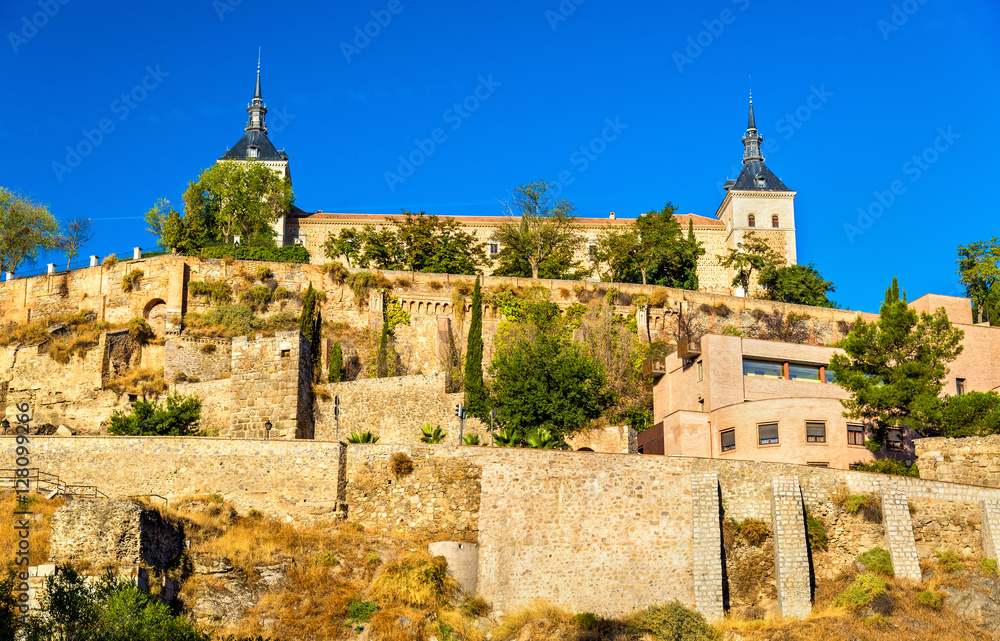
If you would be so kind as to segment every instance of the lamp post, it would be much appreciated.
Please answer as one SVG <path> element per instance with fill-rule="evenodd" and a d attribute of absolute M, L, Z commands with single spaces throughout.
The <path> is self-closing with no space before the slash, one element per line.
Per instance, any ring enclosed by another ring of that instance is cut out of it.
<path fill-rule="evenodd" d="M 238 260 L 238 250 L 241 243 L 241 236 L 239 235 L 235 235 L 234 237 L 235 253 L 235 260 Z"/>
<path fill-rule="evenodd" d="M 264 425 L 266 437 L 266 440 L 269 440 L 269 434 L 273 426 L 271 422 L 267 420 Z"/>

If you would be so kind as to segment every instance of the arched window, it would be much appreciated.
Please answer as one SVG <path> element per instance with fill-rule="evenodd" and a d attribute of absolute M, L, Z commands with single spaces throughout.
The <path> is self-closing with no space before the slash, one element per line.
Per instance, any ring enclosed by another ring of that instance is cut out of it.
<path fill-rule="evenodd" d="M 755 227 L 755 216 L 751 214 L 748 218 L 748 226 L 751 227 Z"/>
<path fill-rule="evenodd" d="M 777 215 L 773 215 L 772 218 L 772 227 L 774 228 L 778 228 L 779 226 L 779 218 Z"/>

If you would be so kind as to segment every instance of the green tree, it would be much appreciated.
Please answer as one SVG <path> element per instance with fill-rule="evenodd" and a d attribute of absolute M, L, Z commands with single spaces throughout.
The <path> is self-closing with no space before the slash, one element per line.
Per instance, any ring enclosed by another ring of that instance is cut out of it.
<path fill-rule="evenodd" d="M 175 393 L 166 397 L 165 406 L 143 399 L 133 402 L 130 414 L 117 409 L 111 416 L 108 431 L 112 435 L 185 436 L 199 435 L 195 427 L 200 419 L 201 409 L 201 400 L 194 396 L 185 396 Z"/>
<path fill-rule="evenodd" d="M 497 410 L 500 425 L 514 430 L 522 441 L 535 429 L 547 430 L 556 438 L 561 438 L 580 429 L 586 421 L 599 417 L 613 402 L 613 394 L 607 390 L 605 376 L 600 366 L 578 344 L 563 341 L 545 332 L 536 335 L 508 336 L 509 341 L 496 347 L 491 368 L 493 380 L 491 394 L 493 405 Z"/>
<path fill-rule="evenodd" d="M 478 275 L 474 285 L 471 303 L 471 316 L 467 344 L 463 383 L 465 394 L 465 403 L 469 413 L 484 421 L 488 415 L 487 399 L 483 381 L 482 359 L 483 355 L 482 320 L 482 296 L 480 282 Z"/>
<path fill-rule="evenodd" d="M 323 245 L 326 258 L 334 259 L 344 258 L 349 268 L 357 266 L 361 257 L 363 248 L 363 241 L 362 236 L 356 229 L 346 228 L 340 231 L 339 235 L 335 236 L 332 231 L 328 234 L 327 238 Z"/>
<path fill-rule="evenodd" d="M 59 225 L 46 206 L 35 203 L 29 199 L 0 186 L 0 272 L 15 272 L 23 263 L 34 264 L 40 250 L 59 249 L 61 241 Z"/>
<path fill-rule="evenodd" d="M 93 238 L 92 227 L 92 223 L 90 219 L 78 217 L 65 222 L 65 232 L 60 241 L 60 245 L 67 257 L 67 271 L 72 260 L 76 258 L 79 254 L 80 248 Z"/>
<path fill-rule="evenodd" d="M 942 402 L 938 411 L 932 412 L 929 421 L 930 425 L 925 431 L 931 434 L 956 438 L 974 436 L 984 436 L 1000 433 L 1000 394 L 994 391 L 983 392 L 971 391 L 966 393 L 948 397 Z"/>
<path fill-rule="evenodd" d="M 595 257 L 599 265 L 606 265 L 608 274 L 613 281 L 651 283 L 664 286 L 698 290 L 697 269 L 698 257 L 704 254 L 704 249 L 694 236 L 693 225 L 689 224 L 689 234 L 685 237 L 674 215 L 676 208 L 669 201 L 661 211 L 652 210 L 640 216 L 630 228 L 624 229 L 610 227 L 599 237 Z"/>
<path fill-rule="evenodd" d="M 898 283 L 895 278 L 880 309 L 879 320 L 870 323 L 859 317 L 850 333 L 837 344 L 846 353 L 833 355 L 829 363 L 838 384 L 852 394 L 843 403 L 846 417 L 870 421 L 874 428 L 873 440 L 880 446 L 884 441 L 887 427 L 907 425 L 921 431 L 925 425 L 931 424 L 940 409 L 940 395 L 948 365 L 962 350 L 961 341 L 965 332 L 952 326 L 942 308 L 932 314 L 918 313 L 908 307 L 904 294 L 900 297 Z"/>
<path fill-rule="evenodd" d="M 20 628 L 19 620 L 20 612 L 18 595 L 15 591 L 15 587 L 20 583 L 16 566 L 11 562 L 9 562 L 0 581 L 0 641 L 14 641 L 17 637 L 17 632 Z"/>
<path fill-rule="evenodd" d="M 376 378 L 384 378 L 388 376 L 388 355 L 389 325 L 384 305 L 383 310 L 383 315 L 382 324 L 378 346 L 376 365 Z"/>
<path fill-rule="evenodd" d="M 497 275 L 531 278 L 563 278 L 569 276 L 579 265 L 574 255 L 582 242 L 575 230 L 576 218 L 573 214 L 575 206 L 565 199 L 553 202 L 550 192 L 555 186 L 542 180 L 515 187 L 505 206 L 509 218 L 499 225 L 494 234 L 493 239 L 501 245 Z"/>
<path fill-rule="evenodd" d="M 1000 267 L 997 262 L 1000 258 L 1000 240 L 993 236 L 989 241 L 980 241 L 958 246 L 958 273 L 967 295 L 974 303 L 974 322 L 989 321 L 991 325 L 1000 325 Z"/>
<path fill-rule="evenodd" d="M 343 359 L 341 342 L 334 342 L 329 358 L 328 378 L 329 382 L 334 383 L 342 382 L 343 378 Z"/>
<path fill-rule="evenodd" d="M 299 328 L 301 334 L 306 338 L 309 343 L 311 370 L 315 372 L 317 365 L 319 352 L 317 322 L 317 299 L 316 292 L 310 282 L 303 297 L 303 307 L 300 315 Z"/>
<path fill-rule="evenodd" d="M 186 207 L 185 216 L 200 216 L 209 232 L 218 239 L 228 241 L 235 235 L 241 235 L 245 244 L 268 244 L 273 242 L 273 226 L 283 214 L 291 209 L 295 199 L 289 178 L 280 176 L 260 161 L 216 163 L 201 173 L 197 182 L 191 182 L 184 196 Z"/>
<path fill-rule="evenodd" d="M 774 301 L 822 307 L 835 308 L 837 304 L 827 298 L 827 294 L 837 290 L 833 283 L 825 280 L 813 264 L 804 265 L 797 264 L 789 266 L 767 267 L 760 273 L 759 283 L 763 291 L 761 298 Z"/>
<path fill-rule="evenodd" d="M 379 228 L 369 224 L 363 227 L 361 234 L 363 248 L 360 258 L 359 265 L 366 267 L 373 266 L 378 269 L 391 270 L 405 270 L 405 258 L 402 247 L 398 240 L 395 230 L 391 228 Z"/>
<path fill-rule="evenodd" d="M 752 232 L 748 232 L 735 248 L 730 248 L 726 254 L 717 256 L 721 266 L 733 269 L 735 273 L 731 286 L 742 288 L 743 296 L 750 296 L 754 273 L 759 274 L 769 269 L 775 269 L 784 263 L 783 258 L 774 250 L 770 246 L 765 239 L 756 235 Z"/>
<path fill-rule="evenodd" d="M 638 250 L 638 236 L 635 230 L 631 227 L 622 228 L 609 226 L 598 238 L 593 258 L 599 273 L 604 265 L 604 273 L 599 275 L 602 279 L 612 282 L 628 282 L 629 276 L 639 271 L 636 262 Z"/>

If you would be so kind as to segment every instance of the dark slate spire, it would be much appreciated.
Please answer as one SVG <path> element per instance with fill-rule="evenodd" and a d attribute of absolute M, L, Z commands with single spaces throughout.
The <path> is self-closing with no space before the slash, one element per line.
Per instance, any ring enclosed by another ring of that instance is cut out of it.
<path fill-rule="evenodd" d="M 265 117 L 267 110 L 262 98 L 260 74 L 260 57 L 258 63 L 256 86 L 254 96 L 251 103 L 247 109 L 250 117 L 245 132 L 258 131 L 267 133 L 265 122 Z"/>
<path fill-rule="evenodd" d="M 751 95 L 750 101 L 747 132 L 742 141 L 745 148 L 743 161 L 744 165 L 753 161 L 763 162 L 764 159 L 761 153 L 761 148 L 762 136 L 759 135 L 756 127 Z"/>

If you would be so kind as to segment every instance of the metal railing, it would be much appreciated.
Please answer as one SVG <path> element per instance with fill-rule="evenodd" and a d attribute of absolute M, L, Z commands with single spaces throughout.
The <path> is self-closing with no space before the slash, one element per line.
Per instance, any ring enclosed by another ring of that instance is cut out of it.
<path fill-rule="evenodd" d="M 0 468 L 0 488 L 7 489 L 16 489 L 24 483 L 17 483 L 27 478 L 29 488 L 41 494 L 47 494 L 60 495 L 83 499 L 108 499 L 109 497 L 93 485 L 67 484 L 57 475 L 41 471 L 39 468 L 27 468 L 28 475 L 23 477 L 23 470 Z M 18 476 L 19 471 L 22 476 Z"/>

